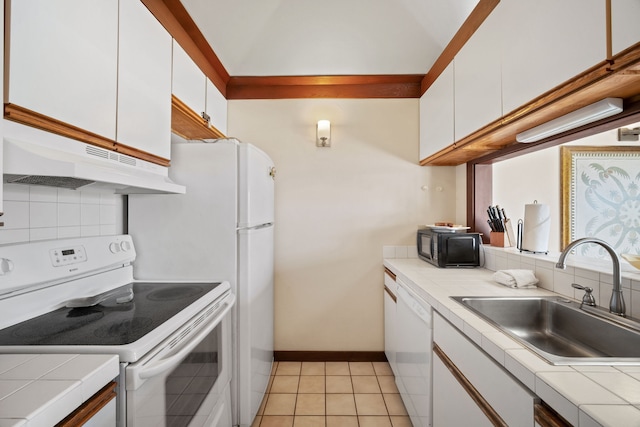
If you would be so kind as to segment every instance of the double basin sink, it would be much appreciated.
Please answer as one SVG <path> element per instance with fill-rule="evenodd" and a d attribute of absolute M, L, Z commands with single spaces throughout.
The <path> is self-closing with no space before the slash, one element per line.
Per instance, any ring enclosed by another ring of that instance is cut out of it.
<path fill-rule="evenodd" d="M 602 309 L 587 307 L 582 308 L 580 304 L 561 297 L 451 297 L 456 301 L 500 329 L 531 350 L 554 365 L 640 365 L 640 323 L 610 314 Z"/>

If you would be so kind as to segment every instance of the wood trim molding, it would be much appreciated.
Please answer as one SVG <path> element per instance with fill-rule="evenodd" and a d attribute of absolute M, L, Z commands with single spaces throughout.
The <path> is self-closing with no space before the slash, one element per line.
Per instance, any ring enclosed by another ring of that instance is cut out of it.
<path fill-rule="evenodd" d="M 225 135 L 213 126 L 208 123 L 199 115 L 174 95 L 172 95 L 171 131 L 188 140 L 193 140 L 214 139 L 225 138 Z"/>
<path fill-rule="evenodd" d="M 252 99 L 285 99 L 308 98 L 419 98 L 422 75 L 356 75 L 352 76 L 281 76 L 259 77 L 231 77 L 227 87 L 227 100 Z"/>
<path fill-rule="evenodd" d="M 396 280 L 396 274 L 392 272 L 389 268 L 385 267 L 384 268 L 384 272 L 390 276 L 395 282 Z"/>
<path fill-rule="evenodd" d="M 65 427 L 82 426 L 94 416 L 98 412 L 112 400 L 116 397 L 116 382 L 111 382 L 85 402 L 72 413 L 56 425 L 56 427 Z"/>
<path fill-rule="evenodd" d="M 571 427 L 571 424 L 569 423 L 563 418 L 553 410 L 541 402 L 534 404 L 534 421 L 541 427 Z"/>
<path fill-rule="evenodd" d="M 421 89 L 420 96 L 422 96 L 444 70 L 451 62 L 463 46 L 471 37 L 498 4 L 500 0 L 480 0 L 469 16 L 467 18 L 432 66 L 421 82 Z"/>
<path fill-rule="evenodd" d="M 226 97 L 226 87 L 229 80 L 229 74 L 195 23 L 179 0 L 141 0 L 149 10 L 193 60 L 224 96 Z"/>
<path fill-rule="evenodd" d="M 171 164 L 169 160 L 126 145 L 67 123 L 36 112 L 25 108 L 15 104 L 7 103 L 4 106 L 4 119 L 11 120 L 29 126 L 106 149 L 120 153 L 163 166 L 167 167 Z"/>
<path fill-rule="evenodd" d="M 274 361 L 305 361 L 309 362 L 328 361 L 367 362 L 388 362 L 384 352 L 379 351 L 274 351 Z"/>
<path fill-rule="evenodd" d="M 433 346 L 433 351 L 447 368 L 454 377 L 474 401 L 482 412 L 486 415 L 487 419 L 496 427 L 508 427 L 508 425 L 492 407 L 480 393 L 451 360 L 438 345 L 434 343 Z"/>
<path fill-rule="evenodd" d="M 393 301 L 395 303 L 397 302 L 397 298 L 389 288 L 385 285 L 384 288 L 384 290 L 389 296 Z"/>

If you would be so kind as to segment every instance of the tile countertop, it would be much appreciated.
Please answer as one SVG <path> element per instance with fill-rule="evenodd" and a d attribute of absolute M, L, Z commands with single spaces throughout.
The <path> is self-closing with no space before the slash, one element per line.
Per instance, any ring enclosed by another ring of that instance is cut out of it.
<path fill-rule="evenodd" d="M 31 427 L 52 426 L 59 422 L 90 398 L 119 374 L 118 355 L 36 354 L 0 354 L 0 427 L 18 426 Z"/>
<path fill-rule="evenodd" d="M 555 366 L 548 363 L 498 329 L 448 297 L 453 296 L 522 296 L 557 295 L 543 288 L 527 289 L 514 289 L 499 285 L 492 278 L 493 271 L 485 269 L 439 269 L 416 258 L 401 259 L 384 259 L 384 265 L 400 279 L 514 376 L 573 425 L 583 427 L 607 426 L 624 427 L 640 427 L 640 366 Z"/>

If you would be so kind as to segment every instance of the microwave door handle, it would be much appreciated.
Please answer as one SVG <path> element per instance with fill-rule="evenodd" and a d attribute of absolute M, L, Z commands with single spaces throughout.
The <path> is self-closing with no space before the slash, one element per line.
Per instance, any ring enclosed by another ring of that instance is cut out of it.
<path fill-rule="evenodd" d="M 166 359 L 163 359 L 155 363 L 152 363 L 141 369 L 137 374 L 138 377 L 142 379 L 147 379 L 155 376 L 180 364 L 184 357 L 186 357 L 220 322 L 230 310 L 236 297 L 232 295 L 229 301 L 225 302 L 226 307 L 207 326 L 194 337 L 189 340 L 189 343 L 182 348 L 176 353 Z"/>

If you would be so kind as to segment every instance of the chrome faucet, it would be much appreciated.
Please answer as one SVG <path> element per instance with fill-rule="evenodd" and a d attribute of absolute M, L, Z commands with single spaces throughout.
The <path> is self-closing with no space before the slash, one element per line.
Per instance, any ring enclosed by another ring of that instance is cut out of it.
<path fill-rule="evenodd" d="M 621 285 L 620 262 L 618 255 L 610 245 L 601 239 L 588 237 L 578 239 L 572 242 L 563 250 L 557 263 L 555 268 L 566 269 L 565 259 L 569 252 L 579 245 L 586 243 L 594 243 L 603 247 L 609 254 L 613 263 L 613 289 L 610 301 L 609 312 L 622 317 L 626 317 L 624 300 Z"/>

